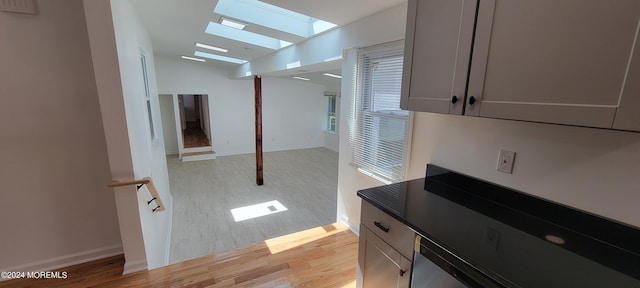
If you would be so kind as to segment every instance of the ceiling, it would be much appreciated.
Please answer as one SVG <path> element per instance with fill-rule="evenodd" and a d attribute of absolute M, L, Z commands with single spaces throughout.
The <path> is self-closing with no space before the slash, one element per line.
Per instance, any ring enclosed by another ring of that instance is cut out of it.
<path fill-rule="evenodd" d="M 211 22 L 217 22 L 223 16 L 213 12 L 218 0 L 132 0 L 140 15 L 143 24 L 146 28 L 151 38 L 155 54 L 160 54 L 168 57 L 193 56 L 196 50 L 195 43 L 199 42 L 229 49 L 228 53 L 220 53 L 199 49 L 200 51 L 250 61 L 275 52 L 274 50 L 250 44 L 224 38 L 205 33 L 206 26 Z M 261 0 L 274 5 L 342 26 L 396 5 L 407 0 L 325 0 L 321 1 L 311 0 Z M 340 74 L 340 61 L 334 61 L 328 64 L 304 67 L 291 71 L 280 72 L 264 76 L 274 76 L 286 78 L 293 76 L 301 76 L 309 79 L 313 82 L 324 85 L 339 85 L 341 80 L 324 76 L 321 73 L 331 71 L 335 74 Z M 290 35 L 280 35 L 279 31 L 257 25 L 248 25 L 245 30 L 282 39 L 291 39 Z M 208 59 L 203 65 L 214 65 L 219 68 L 226 69 L 231 69 L 240 65 Z"/>

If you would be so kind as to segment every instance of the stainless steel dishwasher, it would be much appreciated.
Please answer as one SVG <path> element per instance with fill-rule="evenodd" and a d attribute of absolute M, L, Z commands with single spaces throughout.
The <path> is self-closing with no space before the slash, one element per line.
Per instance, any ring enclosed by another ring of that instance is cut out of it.
<path fill-rule="evenodd" d="M 414 255 L 413 269 L 411 283 L 411 288 L 464 288 L 468 287 L 479 288 L 491 288 L 514 287 L 503 280 L 488 275 L 480 271 L 481 269 L 475 267 L 461 259 L 454 254 L 425 237 L 418 235 L 416 239 Z"/>

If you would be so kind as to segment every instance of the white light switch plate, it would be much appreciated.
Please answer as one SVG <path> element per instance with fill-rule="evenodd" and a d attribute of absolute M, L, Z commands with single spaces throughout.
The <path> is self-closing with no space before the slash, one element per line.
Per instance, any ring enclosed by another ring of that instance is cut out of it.
<path fill-rule="evenodd" d="M 500 149 L 499 154 L 496 170 L 499 171 L 510 174 L 512 174 L 513 166 L 515 158 L 515 152 L 502 149 Z"/>

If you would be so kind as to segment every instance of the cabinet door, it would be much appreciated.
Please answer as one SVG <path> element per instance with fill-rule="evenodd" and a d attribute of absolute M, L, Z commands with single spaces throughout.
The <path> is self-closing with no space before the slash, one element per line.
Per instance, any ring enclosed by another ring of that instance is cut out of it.
<path fill-rule="evenodd" d="M 365 227 L 361 224 L 360 230 L 358 265 L 358 271 L 357 288 L 389 287 L 408 288 L 410 284 L 411 270 L 411 262 Z"/>
<path fill-rule="evenodd" d="M 620 99 L 640 16 L 640 0 L 524 0 L 520 1 L 502 0 L 482 0 L 479 5 L 476 31 L 465 114 L 489 117 L 606 128 L 611 128 Z"/>
<path fill-rule="evenodd" d="M 473 33 L 477 0 L 410 0 L 408 6 L 407 23 L 401 104 L 401 108 L 416 111 L 458 114 L 462 115 Z M 452 96 L 456 96 L 459 100 L 452 103 Z"/>

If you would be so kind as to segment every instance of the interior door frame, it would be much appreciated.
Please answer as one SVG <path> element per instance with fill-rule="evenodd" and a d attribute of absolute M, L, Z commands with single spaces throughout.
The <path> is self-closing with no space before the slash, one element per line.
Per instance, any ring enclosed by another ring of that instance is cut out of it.
<path fill-rule="evenodd" d="M 183 128 L 181 114 L 180 96 L 186 95 L 201 96 L 200 111 L 196 111 L 196 113 L 202 113 L 200 121 L 208 121 L 208 125 L 202 125 L 209 129 L 202 128 L 203 132 L 208 136 L 211 148 L 213 145 L 212 141 L 211 108 L 210 110 L 211 103 L 210 98 L 208 94 L 186 93 L 180 93 L 178 94 L 172 94 L 173 100 L 174 115 L 176 127 L 176 134 L 178 146 L 179 159 L 182 159 L 182 156 L 185 152 L 186 148 L 184 147 Z M 204 113 L 209 113 L 205 117 Z M 206 101 L 203 100 L 206 96 Z M 203 105 L 206 104 L 206 107 Z"/>

